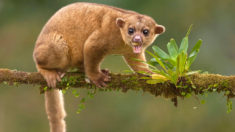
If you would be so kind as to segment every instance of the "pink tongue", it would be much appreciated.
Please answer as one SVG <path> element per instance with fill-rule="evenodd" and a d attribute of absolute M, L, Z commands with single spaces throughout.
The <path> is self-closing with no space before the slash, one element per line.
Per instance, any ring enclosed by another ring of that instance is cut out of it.
<path fill-rule="evenodd" d="M 143 47 L 139 46 L 134 46 L 133 49 L 134 53 L 141 53 L 141 48 Z"/>

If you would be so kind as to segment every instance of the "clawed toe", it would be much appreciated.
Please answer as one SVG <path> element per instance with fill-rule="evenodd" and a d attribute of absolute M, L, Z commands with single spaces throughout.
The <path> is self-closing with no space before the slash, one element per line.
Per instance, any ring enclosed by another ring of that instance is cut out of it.
<path fill-rule="evenodd" d="M 60 81 L 61 79 L 62 78 L 64 77 L 66 73 L 64 72 L 58 72 L 59 78 L 60 76 Z"/>
<path fill-rule="evenodd" d="M 56 84 L 58 80 L 59 83 L 61 80 L 61 76 L 55 71 L 54 71 L 45 70 L 40 72 L 43 76 L 47 83 L 48 87 L 52 88 L 56 88 Z"/>
<path fill-rule="evenodd" d="M 103 69 L 101 70 L 104 76 L 103 79 L 104 82 L 108 82 L 111 81 L 111 77 L 109 76 L 110 72 L 108 69 Z"/>
<path fill-rule="evenodd" d="M 107 69 L 103 69 L 101 70 L 103 74 L 108 75 L 109 75 L 110 71 Z"/>
<path fill-rule="evenodd" d="M 111 77 L 110 76 L 106 76 L 104 79 L 104 82 L 108 82 L 111 81 Z"/>
<path fill-rule="evenodd" d="M 108 86 L 104 83 L 106 82 L 101 81 L 92 81 L 97 87 L 102 88 L 100 87 L 105 87 Z"/>
<path fill-rule="evenodd" d="M 94 77 L 91 79 L 90 79 L 92 83 L 93 83 L 98 87 L 106 87 L 106 85 L 107 87 L 106 82 L 108 82 L 112 79 L 111 78 L 108 74 L 109 73 L 108 70 L 102 70 L 102 73 L 100 74 L 95 78 Z"/>

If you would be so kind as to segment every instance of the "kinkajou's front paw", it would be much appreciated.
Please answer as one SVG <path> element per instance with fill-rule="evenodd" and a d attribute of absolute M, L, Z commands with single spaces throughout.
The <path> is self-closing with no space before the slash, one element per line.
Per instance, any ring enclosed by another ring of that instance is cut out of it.
<path fill-rule="evenodd" d="M 111 81 L 111 77 L 109 75 L 109 71 L 107 69 L 103 69 L 102 69 L 100 74 L 99 72 L 99 74 L 89 78 L 93 84 L 94 83 L 97 87 L 103 87 L 107 86 L 106 83 L 107 82 Z"/>

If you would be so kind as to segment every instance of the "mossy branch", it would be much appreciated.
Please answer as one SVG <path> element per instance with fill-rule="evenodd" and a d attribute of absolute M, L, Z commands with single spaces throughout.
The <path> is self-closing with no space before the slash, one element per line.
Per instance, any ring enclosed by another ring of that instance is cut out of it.
<path fill-rule="evenodd" d="M 106 87 L 100 89 L 107 90 L 121 90 L 124 92 L 131 90 L 148 92 L 156 96 L 162 95 L 165 97 L 175 98 L 178 97 L 184 97 L 183 93 L 189 93 L 200 94 L 205 92 L 226 92 L 226 96 L 230 97 L 234 97 L 235 93 L 235 76 L 224 76 L 216 74 L 195 74 L 191 75 L 186 78 L 179 79 L 179 85 L 177 86 L 169 82 L 162 83 L 156 84 L 147 84 L 146 81 L 139 76 L 135 74 L 111 74 L 112 80 Z M 23 84 L 31 84 L 40 85 L 41 87 L 45 87 L 46 83 L 42 76 L 37 72 L 27 72 L 5 69 L 0 69 L 0 83 L 7 82 L 10 84 L 16 84 L 14 83 Z M 60 84 L 59 82 L 57 86 L 60 90 L 68 86 L 76 88 L 94 88 L 93 85 L 87 83 L 84 78 L 85 78 L 84 73 L 67 73 Z"/>

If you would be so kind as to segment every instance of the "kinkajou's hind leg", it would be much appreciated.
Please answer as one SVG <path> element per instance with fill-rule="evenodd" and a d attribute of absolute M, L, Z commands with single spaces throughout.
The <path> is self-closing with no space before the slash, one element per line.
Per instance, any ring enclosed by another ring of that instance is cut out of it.
<path fill-rule="evenodd" d="M 38 72 L 43 76 L 47 83 L 48 87 L 53 88 L 50 90 L 45 92 L 45 100 L 46 112 L 49 120 L 50 128 L 50 132 L 65 132 L 66 130 L 66 125 L 64 119 L 66 115 L 65 109 L 64 108 L 64 104 L 63 95 L 61 91 L 57 89 L 56 88 L 56 83 L 60 81 L 61 81 L 61 77 L 66 69 L 67 66 L 69 62 L 68 55 L 68 46 L 67 46 L 65 41 L 62 36 L 56 34 L 52 34 L 55 36 L 50 37 L 50 35 L 46 37 L 48 41 L 41 41 L 44 43 L 38 43 L 34 51 L 34 58 Z"/>

